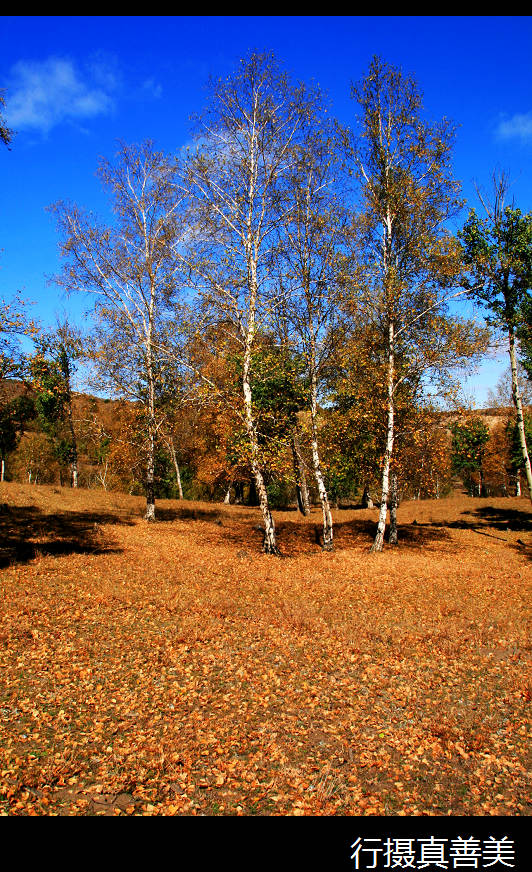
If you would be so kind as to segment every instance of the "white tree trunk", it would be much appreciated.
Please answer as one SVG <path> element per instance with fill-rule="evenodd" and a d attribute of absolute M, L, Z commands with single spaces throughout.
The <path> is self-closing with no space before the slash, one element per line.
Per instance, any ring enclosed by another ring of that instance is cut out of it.
<path fill-rule="evenodd" d="M 149 425 L 148 448 L 148 454 L 146 472 L 146 512 L 144 517 L 146 521 L 150 522 L 155 521 L 155 506 L 154 483 L 154 465 L 155 443 L 153 423 L 151 421 Z"/>
<path fill-rule="evenodd" d="M 523 411 L 518 381 L 516 353 L 515 348 L 515 338 L 512 326 L 508 332 L 512 380 L 512 396 L 516 412 L 518 436 L 522 453 L 523 461 L 528 487 L 530 498 L 532 502 L 532 470 L 526 442 Z"/>
<path fill-rule="evenodd" d="M 258 442 L 253 412 L 251 381 L 251 357 L 255 327 L 255 310 L 257 289 L 256 282 L 256 264 L 248 250 L 248 262 L 250 266 L 250 291 L 249 318 L 245 341 L 242 381 L 244 403 L 245 425 L 250 447 L 251 459 L 251 466 L 264 523 L 264 529 L 263 552 L 269 554 L 278 554 L 279 552 L 276 541 L 275 526 L 274 520 L 270 510 L 267 492 L 260 466 Z"/>
<path fill-rule="evenodd" d="M 274 520 L 270 510 L 266 488 L 259 462 L 259 450 L 253 415 L 251 386 L 250 381 L 250 368 L 251 348 L 247 348 L 245 353 L 243 373 L 243 389 L 246 429 L 251 451 L 251 465 L 264 523 L 264 529 L 263 552 L 269 554 L 278 554 L 279 552 L 276 541 L 275 526 Z"/>
<path fill-rule="evenodd" d="M 394 437 L 394 376 L 395 372 L 394 359 L 394 324 L 390 321 L 388 332 L 388 355 L 387 390 L 388 410 L 386 442 L 383 462 L 381 503 L 377 528 L 375 539 L 371 549 L 372 552 L 379 552 L 383 550 L 384 537 L 388 504 L 390 471 L 390 464 L 393 451 Z"/>
<path fill-rule="evenodd" d="M 397 474 L 394 471 L 391 475 L 390 511 L 390 528 L 388 540 L 390 545 L 398 545 L 397 518 L 398 494 Z"/>
<path fill-rule="evenodd" d="M 251 465 L 264 523 L 263 553 L 279 555 L 279 550 L 277 546 L 274 520 L 270 509 L 266 487 L 260 466 L 258 442 L 253 411 L 251 383 L 251 357 L 255 334 L 255 323 L 258 294 L 257 265 L 259 238 L 257 234 L 253 237 L 251 226 L 254 199 L 255 169 L 256 158 L 255 151 L 256 145 L 254 137 L 250 152 L 249 189 L 249 211 L 246 237 L 243 241 L 248 269 L 248 314 L 247 329 L 243 330 L 244 352 L 242 382 L 244 405 L 245 424 L 251 452 Z"/>
<path fill-rule="evenodd" d="M 148 351 L 148 442 L 146 470 L 146 512 L 144 517 L 146 521 L 151 522 L 155 521 L 155 500 L 154 477 L 155 449 L 155 433 L 156 429 L 155 414 L 154 385 L 151 356 L 151 347 Z"/>
<path fill-rule="evenodd" d="M 101 468 L 97 473 L 97 478 L 102 485 L 104 491 L 107 491 L 107 477 L 109 461 L 107 459 L 103 468 L 103 471 Z"/>
<path fill-rule="evenodd" d="M 322 473 L 319 452 L 317 422 L 317 386 L 315 368 L 312 364 L 311 369 L 311 443 L 314 474 L 318 489 L 319 497 L 322 509 L 323 523 L 323 543 L 322 547 L 324 551 L 333 551 L 333 523 L 329 500 Z"/>
<path fill-rule="evenodd" d="M 178 490 L 179 499 L 183 501 L 183 492 L 181 479 L 179 466 L 176 461 L 175 465 L 176 475 Z"/>
<path fill-rule="evenodd" d="M 171 456 L 174 466 L 176 477 L 176 481 L 178 489 L 178 498 L 183 501 L 183 492 L 181 479 L 179 466 L 177 460 L 173 438 L 172 436 L 168 436 L 168 444 L 170 451 Z"/>

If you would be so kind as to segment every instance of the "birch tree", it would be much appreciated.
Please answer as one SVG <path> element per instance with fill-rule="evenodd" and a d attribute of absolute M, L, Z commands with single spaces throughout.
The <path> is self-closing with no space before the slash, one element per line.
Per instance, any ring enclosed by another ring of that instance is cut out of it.
<path fill-rule="evenodd" d="M 102 159 L 97 173 L 111 200 L 115 221 L 109 225 L 102 224 L 91 214 L 85 214 L 78 206 L 60 202 L 52 206 L 62 238 L 61 251 L 66 263 L 56 282 L 70 292 L 78 291 L 94 297 L 93 313 L 96 322 L 94 357 L 101 383 L 111 387 L 115 395 L 138 401 L 145 411 L 146 501 L 146 521 L 155 521 L 154 465 L 158 426 L 156 399 L 156 384 L 162 363 L 158 351 L 158 337 L 169 312 L 175 317 L 175 300 L 180 264 L 178 251 L 182 233 L 181 216 L 183 197 L 178 184 L 179 177 L 176 163 L 154 148 L 153 143 L 147 142 L 140 145 L 122 145 L 114 163 Z"/>
<path fill-rule="evenodd" d="M 264 523 L 263 552 L 278 554 L 275 526 L 268 500 L 252 393 L 253 375 L 253 355 L 257 341 L 277 303 L 271 277 L 271 254 L 276 234 L 285 222 L 287 210 L 286 185 L 295 147 L 305 134 L 311 98 L 303 86 L 293 86 L 272 55 L 254 53 L 242 61 L 233 76 L 210 82 L 210 96 L 205 110 L 199 118 L 196 141 L 189 154 L 186 181 L 194 212 L 194 254 L 190 260 L 190 269 L 195 278 L 206 319 L 222 322 L 232 341 L 237 341 L 242 357 L 240 417 L 245 427 L 250 463 Z"/>
<path fill-rule="evenodd" d="M 283 231 L 279 249 L 281 275 L 279 280 L 286 293 L 286 305 L 283 310 L 294 344 L 306 361 L 313 470 L 322 510 L 323 524 L 323 551 L 333 550 L 333 520 L 322 467 L 319 430 L 319 401 L 322 370 L 334 348 L 334 334 L 339 315 L 337 288 L 341 266 L 340 253 L 345 232 L 345 210 L 339 194 L 342 188 L 335 144 L 330 129 L 317 121 L 325 108 L 316 106 L 315 129 L 298 152 L 294 161 L 288 190 L 291 206 L 288 221 Z"/>
<path fill-rule="evenodd" d="M 352 87 L 352 96 L 359 108 L 358 130 L 345 134 L 346 153 L 360 187 L 360 215 L 354 236 L 356 254 L 351 287 L 356 290 L 356 317 L 376 329 L 382 338 L 382 362 L 384 370 L 383 400 L 386 418 L 386 434 L 383 452 L 380 513 L 372 551 L 381 551 L 383 546 L 395 436 L 395 398 L 399 385 L 407 378 L 413 363 L 419 374 L 447 359 L 455 340 L 445 317 L 446 303 L 453 294 L 452 283 L 459 270 L 456 247 L 445 230 L 445 223 L 459 208 L 459 186 L 451 173 L 451 153 L 455 127 L 447 120 L 432 124 L 422 120 L 422 98 L 414 78 L 374 57 L 364 81 Z M 440 343 L 438 356 L 432 356 L 434 337 L 446 334 L 448 341 Z"/>

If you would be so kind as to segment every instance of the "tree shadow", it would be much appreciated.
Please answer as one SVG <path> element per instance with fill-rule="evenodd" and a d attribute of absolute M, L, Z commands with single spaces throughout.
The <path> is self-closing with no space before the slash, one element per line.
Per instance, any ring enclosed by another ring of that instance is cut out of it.
<path fill-rule="evenodd" d="M 120 552 L 124 549 L 114 547 L 105 539 L 100 525 L 105 524 L 133 525 L 133 520 L 118 518 L 115 514 L 96 512 L 74 512 L 70 511 L 49 513 L 44 512 L 35 506 L 14 506 L 4 504 L 0 506 L 0 569 L 12 564 L 28 562 L 39 555 L 65 555 L 77 553 L 103 554 Z"/>
<path fill-rule="evenodd" d="M 532 533 L 532 519 L 529 513 L 514 509 L 498 508 L 491 506 L 479 507 L 474 513 L 476 516 L 485 521 L 485 525 L 496 530 L 505 532 L 506 531 Z M 520 539 L 510 542 L 506 540 L 508 547 L 525 557 L 532 562 L 532 542 L 525 542 Z M 476 532 L 482 532 L 477 529 Z"/>
<path fill-rule="evenodd" d="M 282 556 L 289 557 L 305 554 L 314 555 L 319 552 L 323 544 L 323 526 L 316 516 L 296 521 L 280 518 L 276 511 L 276 529 L 278 545 Z M 221 511 L 218 521 L 211 516 L 203 519 L 213 523 L 212 543 L 221 541 L 219 531 L 214 532 L 214 524 L 222 525 L 224 540 L 238 549 L 237 556 L 248 557 L 261 552 L 263 539 L 262 519 L 258 517 L 254 523 L 250 518 L 227 519 Z M 336 521 L 334 525 L 334 549 L 357 550 L 369 550 L 374 539 L 377 525 L 376 519 L 368 519 Z M 429 550 L 433 546 L 441 550 L 447 543 L 449 548 L 455 549 L 450 533 L 444 529 L 434 529 L 413 524 L 406 524 L 399 527 L 399 548 L 415 550 Z M 385 549 L 391 546 L 385 545 Z"/>
<path fill-rule="evenodd" d="M 185 505 L 174 508 L 156 506 L 156 517 L 157 521 L 167 522 L 177 520 L 196 520 L 219 523 L 226 512 L 215 506 L 207 508 L 190 507 Z"/>
<path fill-rule="evenodd" d="M 503 543 L 509 548 L 532 560 L 532 544 L 523 542 L 520 538 L 515 541 L 509 541 L 506 537 L 490 531 L 504 532 L 532 532 L 532 521 L 530 513 L 511 508 L 503 508 L 491 506 L 481 506 L 474 510 L 461 513 L 472 520 L 459 520 L 450 522 L 440 521 L 433 521 L 420 525 L 425 528 L 454 529 L 464 529 L 489 538 L 495 539 Z"/>
<path fill-rule="evenodd" d="M 500 530 L 532 532 L 532 519 L 529 513 L 510 508 L 500 508 L 492 506 L 484 506 L 476 509 L 472 514 L 485 522 L 484 526 Z"/>
<path fill-rule="evenodd" d="M 389 531 L 388 522 L 385 529 L 384 542 L 385 550 L 393 550 L 397 549 L 406 551 L 430 550 L 433 546 L 441 550 L 447 545 L 454 547 L 450 533 L 443 528 L 435 529 L 413 523 L 398 523 L 398 546 L 389 546 L 387 542 Z M 377 518 L 335 522 L 335 540 L 337 547 L 350 548 L 361 547 L 365 549 L 371 546 L 374 540 L 377 528 Z"/>
<path fill-rule="evenodd" d="M 462 529 L 501 540 L 509 547 L 529 556 L 531 548 L 520 541 L 512 543 L 494 531 L 501 530 L 529 530 L 531 524 L 530 515 L 522 511 L 485 506 L 470 512 L 462 512 L 464 517 L 453 521 L 399 522 L 399 550 L 414 552 L 433 549 L 455 553 L 460 546 L 452 536 L 452 529 Z M 157 506 L 157 520 L 161 522 L 184 521 L 203 521 L 208 526 L 202 530 L 201 537 L 205 543 L 221 541 L 219 527 L 223 527 L 223 540 L 238 549 L 238 555 L 245 556 L 261 552 L 263 540 L 262 517 L 257 507 L 183 504 L 178 506 Z M 275 509 L 278 544 L 282 555 L 315 554 L 322 546 L 321 513 L 313 511 L 310 517 L 297 516 L 298 520 L 290 520 L 285 513 Z M 377 522 L 377 517 L 354 518 L 335 521 L 334 540 L 336 549 L 369 549 L 374 539 Z M 388 524 L 385 533 L 385 550 L 396 547 L 386 545 Z M 358 506 L 349 508 L 363 509 Z"/>

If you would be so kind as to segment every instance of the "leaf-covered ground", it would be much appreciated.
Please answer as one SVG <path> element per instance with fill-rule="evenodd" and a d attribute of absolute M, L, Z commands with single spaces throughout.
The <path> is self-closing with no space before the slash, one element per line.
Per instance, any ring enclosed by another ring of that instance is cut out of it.
<path fill-rule="evenodd" d="M 336 510 L 336 551 L 324 555 L 316 543 L 320 512 L 305 520 L 293 512 L 276 512 L 282 558 L 262 556 L 258 510 L 199 503 L 160 501 L 157 524 L 143 523 L 141 497 L 4 483 L 0 495 L 0 812 L 17 815 L 163 814 L 168 815 L 530 815 L 530 652 L 531 510 L 527 499 L 461 499 L 404 503 L 399 510 L 401 545 L 380 555 L 368 554 L 377 510 Z"/>

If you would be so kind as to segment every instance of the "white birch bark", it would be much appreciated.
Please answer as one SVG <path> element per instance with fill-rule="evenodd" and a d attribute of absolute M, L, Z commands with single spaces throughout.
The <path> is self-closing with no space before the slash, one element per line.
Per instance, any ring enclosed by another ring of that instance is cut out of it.
<path fill-rule="evenodd" d="M 99 469 L 96 475 L 97 480 L 100 482 L 105 492 L 107 490 L 107 478 L 109 462 L 110 461 L 106 460 L 103 467 Z"/>
<path fill-rule="evenodd" d="M 510 327 L 508 334 L 512 381 L 512 396 L 516 412 L 516 419 L 518 435 L 529 493 L 530 498 L 532 502 L 532 471 L 529 453 L 527 448 L 524 421 L 522 402 L 519 387 L 517 371 L 517 365 L 515 345 L 515 339 L 513 327 Z"/>
<path fill-rule="evenodd" d="M 146 353 L 146 369 L 148 393 L 148 402 L 147 406 L 148 418 L 148 439 L 146 469 L 146 507 L 145 520 L 149 522 L 155 521 L 155 506 L 154 473 L 156 428 L 155 409 L 155 384 L 153 368 L 153 324 L 155 303 L 153 282 L 151 282 L 151 293 L 149 306 L 147 332 L 145 345 Z"/>
<path fill-rule="evenodd" d="M 264 529 L 263 552 L 269 554 L 278 554 L 279 550 L 277 546 L 274 520 L 269 505 L 266 488 L 259 461 L 259 453 L 257 436 L 253 414 L 252 395 L 250 380 L 251 345 L 249 341 L 245 350 L 242 383 L 244 400 L 245 420 L 246 430 L 250 446 L 251 466 L 264 523 Z"/>
<path fill-rule="evenodd" d="M 390 545 L 398 545 L 397 517 L 398 495 L 397 475 L 394 471 L 391 475 L 390 511 L 390 528 L 388 540 Z"/>
<path fill-rule="evenodd" d="M 176 477 L 176 481 L 178 489 L 178 497 L 181 501 L 184 498 L 183 493 L 179 464 L 178 463 L 175 448 L 173 437 L 170 435 L 167 440 L 167 443 L 169 448 L 172 461 L 174 466 Z"/>
<path fill-rule="evenodd" d="M 287 222 L 290 208 L 285 184 L 290 177 L 294 146 L 308 120 L 308 106 L 300 92 L 293 89 L 275 61 L 267 55 L 253 53 L 247 61 L 243 60 L 236 75 L 214 85 L 209 103 L 201 119 L 202 137 L 198 151 L 190 155 L 186 168 L 186 183 L 193 209 L 198 206 L 198 241 L 206 240 L 205 258 L 190 257 L 190 270 L 198 279 L 206 309 L 240 342 L 242 352 L 241 401 L 237 412 L 246 430 L 251 470 L 264 522 L 264 552 L 278 553 L 274 521 L 270 510 L 262 466 L 261 446 L 257 431 L 257 418 L 252 395 L 253 377 L 252 366 L 257 330 L 271 328 L 272 316 L 278 304 L 278 291 L 272 278 L 273 251 Z"/>
<path fill-rule="evenodd" d="M 394 376 L 395 372 L 394 351 L 394 324 L 390 321 L 388 331 L 388 355 L 387 378 L 387 402 L 388 406 L 386 442 L 383 463 L 381 502 L 375 539 L 371 549 L 372 552 L 379 552 L 383 550 L 383 546 L 389 495 L 390 464 L 393 451 L 394 439 Z"/>
<path fill-rule="evenodd" d="M 329 551 L 333 550 L 333 523 L 327 491 L 324 482 L 321 467 L 318 443 L 317 420 L 317 384 L 315 368 L 313 365 L 311 375 L 311 443 L 314 474 L 317 486 L 322 510 L 323 522 L 323 543 L 322 547 L 324 551 Z"/>
<path fill-rule="evenodd" d="M 179 466 L 176 459 L 175 464 L 176 477 L 178 489 L 178 495 L 180 500 L 183 500 L 183 492 Z"/>
<path fill-rule="evenodd" d="M 248 272 L 248 289 L 247 326 L 244 337 L 244 360 L 242 382 L 244 405 L 245 424 L 250 447 L 251 465 L 264 524 L 263 552 L 269 554 L 279 554 L 276 541 L 275 524 L 269 505 L 267 492 L 259 460 L 259 448 L 253 410 L 251 383 L 251 362 L 252 350 L 255 337 L 258 290 L 257 265 L 258 261 L 262 219 L 258 220 L 258 225 L 253 231 L 253 223 L 255 203 L 255 187 L 257 168 L 257 125 L 258 95 L 255 94 L 254 115 L 250 133 L 249 162 L 248 211 L 246 225 L 246 236 L 243 240 Z"/>

